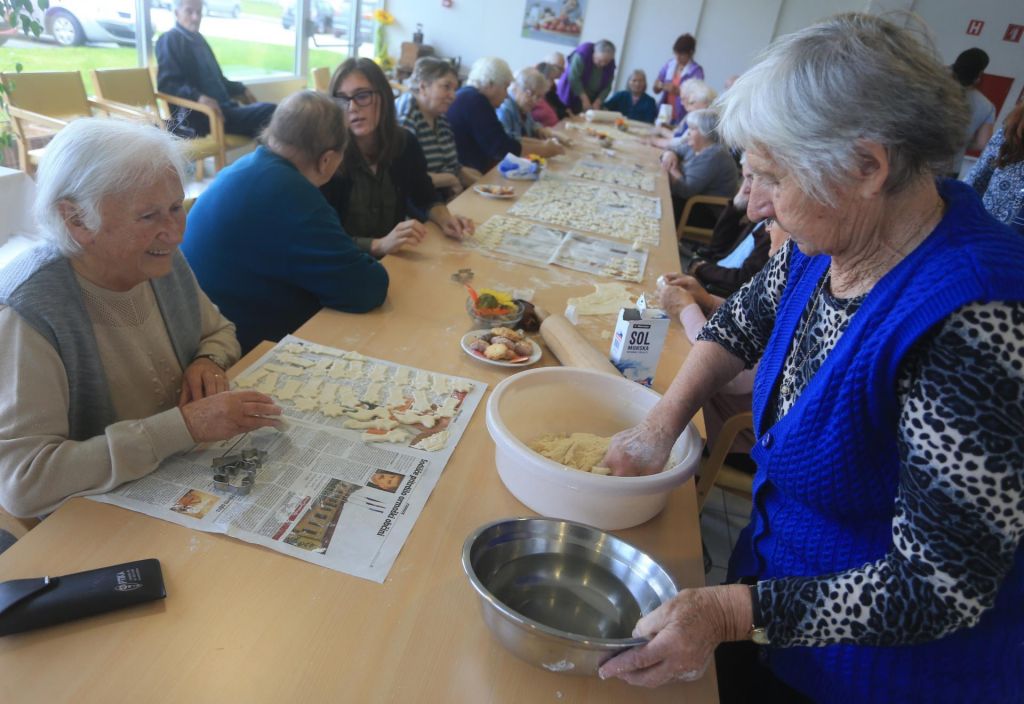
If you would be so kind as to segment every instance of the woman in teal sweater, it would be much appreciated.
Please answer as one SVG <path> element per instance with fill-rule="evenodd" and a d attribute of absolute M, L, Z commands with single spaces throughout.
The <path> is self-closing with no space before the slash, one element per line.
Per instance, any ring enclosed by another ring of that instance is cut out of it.
<path fill-rule="evenodd" d="M 332 100 L 313 91 L 300 92 L 282 103 L 264 134 L 264 144 L 223 171 L 197 201 L 188 218 L 183 251 L 203 289 L 236 325 L 243 352 L 263 340 L 276 340 L 293 331 L 324 306 L 353 313 L 364 313 L 383 304 L 390 280 L 384 267 L 367 253 L 361 252 L 342 228 L 338 216 L 319 191 L 339 167 L 349 137 L 343 111 Z"/>
<path fill-rule="evenodd" d="M 1020 702 L 1024 632 L 1024 329 L 1024 241 L 986 213 L 975 193 L 961 182 L 934 178 L 962 143 L 967 103 L 938 60 L 912 33 L 874 15 L 847 13 L 783 38 L 723 96 L 720 130 L 725 141 L 745 149 L 754 180 L 750 198 L 769 197 L 775 218 L 793 239 L 711 318 L 666 395 L 640 425 L 615 437 L 604 463 L 618 474 L 646 474 L 660 470 L 676 437 L 705 399 L 744 368 L 758 362 L 753 399 L 756 471 L 750 523 L 737 540 L 727 585 L 683 590 L 673 601 L 641 619 L 634 633 L 651 641 L 604 664 L 601 673 L 645 685 L 699 677 L 715 652 L 722 700 L 881 702 Z"/>

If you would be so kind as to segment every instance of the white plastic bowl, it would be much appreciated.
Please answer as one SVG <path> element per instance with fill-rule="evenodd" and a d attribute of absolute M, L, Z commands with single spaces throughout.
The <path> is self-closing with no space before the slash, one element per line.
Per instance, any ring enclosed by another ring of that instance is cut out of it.
<path fill-rule="evenodd" d="M 641 477 L 621 477 L 596 475 L 567 468 L 532 451 L 527 444 L 547 433 L 587 432 L 606 437 L 639 423 L 660 398 L 657 393 L 624 378 L 590 370 L 567 367 L 549 367 L 520 372 L 500 382 L 490 396 L 486 409 L 486 425 L 495 445 L 495 461 L 500 478 L 511 493 L 530 509 L 544 516 L 580 522 L 605 530 L 623 529 L 640 524 L 654 517 L 664 508 L 670 492 L 696 473 L 702 447 L 701 438 L 691 423 L 674 445 L 668 467 L 660 473 Z"/>

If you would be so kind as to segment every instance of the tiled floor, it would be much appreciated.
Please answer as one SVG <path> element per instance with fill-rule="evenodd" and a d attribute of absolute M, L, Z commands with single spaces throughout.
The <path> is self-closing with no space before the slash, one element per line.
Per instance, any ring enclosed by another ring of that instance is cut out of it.
<path fill-rule="evenodd" d="M 704 543 L 712 562 L 711 570 L 706 574 L 706 585 L 719 585 L 725 580 L 729 556 L 741 531 L 748 523 L 751 507 L 750 501 L 713 486 L 709 493 L 701 515 L 701 530 Z"/>

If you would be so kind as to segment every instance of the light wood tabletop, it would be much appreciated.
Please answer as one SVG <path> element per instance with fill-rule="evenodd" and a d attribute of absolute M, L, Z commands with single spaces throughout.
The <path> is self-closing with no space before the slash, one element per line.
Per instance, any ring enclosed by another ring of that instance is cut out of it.
<path fill-rule="evenodd" d="M 612 681 L 548 672 L 515 659 L 489 634 L 460 563 L 462 542 L 479 525 L 504 517 L 531 515 L 504 487 L 495 470 L 493 444 L 485 428 L 483 404 L 477 410 L 384 584 L 359 579 L 224 536 L 202 533 L 88 499 L 71 499 L 0 557 L 0 580 L 69 573 L 149 557 L 160 559 L 168 592 L 165 600 L 30 633 L 0 638 L 0 700 L 15 702 L 164 701 L 215 702 L 339 701 L 354 702 L 717 702 L 713 666 L 700 681 L 647 690 Z M 424 369 L 473 378 L 492 387 L 513 371 L 487 365 L 461 352 L 459 338 L 474 327 L 465 310 L 466 291 L 450 275 L 471 268 L 475 287 L 533 290 L 533 301 L 551 311 L 562 311 L 567 297 L 590 293 L 592 277 L 565 269 L 532 267 L 488 257 L 446 238 L 434 226 L 421 246 L 385 258 L 392 285 L 384 307 L 363 316 L 323 310 L 295 332 L 301 338 Z M 705 584 L 693 481 L 674 491 L 664 512 L 644 525 L 615 534 L 646 551 L 667 568 L 681 587 Z M 659 170 L 657 188 L 663 204 L 661 244 L 652 250 L 643 283 L 630 289 L 653 291 L 658 274 L 679 269 L 667 182 Z M 679 327 L 673 324 L 654 386 L 663 392 L 689 348 Z M 451 203 L 450 208 L 479 222 L 510 207 L 508 201 L 486 199 L 470 190 Z M 584 317 L 578 328 L 599 350 L 608 351 L 615 315 Z M 620 139 L 616 146 L 655 169 L 658 154 Z M 268 348 L 263 344 L 234 367 L 243 370 Z M 556 172 L 576 158 L 571 154 L 551 162 Z M 539 364 L 558 364 L 546 348 Z M 514 182 L 518 194 L 531 184 Z M 484 182 L 500 180 L 492 171 Z"/>

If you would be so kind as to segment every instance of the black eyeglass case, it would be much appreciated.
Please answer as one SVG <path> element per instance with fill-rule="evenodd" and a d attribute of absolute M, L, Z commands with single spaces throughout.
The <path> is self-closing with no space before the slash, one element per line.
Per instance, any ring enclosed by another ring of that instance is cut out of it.
<path fill-rule="evenodd" d="M 58 577 L 48 577 L 12 580 L 0 583 L 0 636 L 36 629 L 115 610 L 167 597 L 158 559 L 145 559 Z"/>

